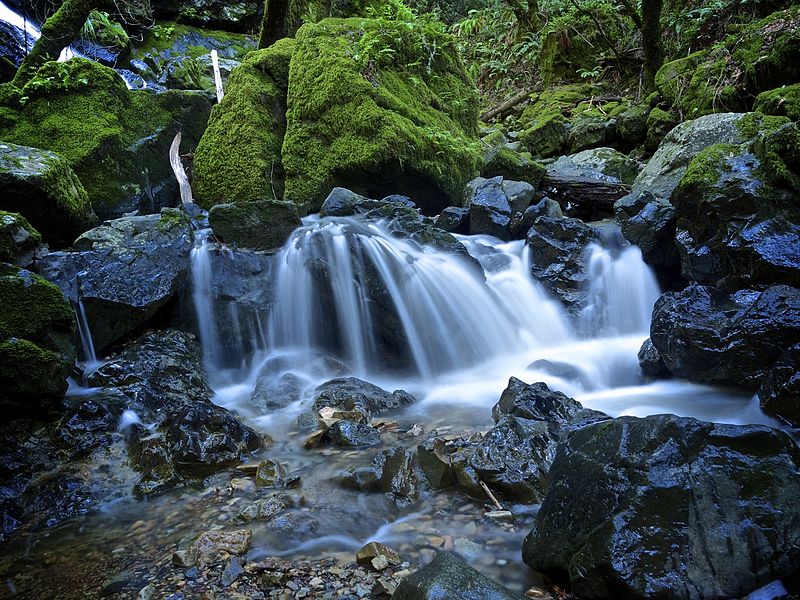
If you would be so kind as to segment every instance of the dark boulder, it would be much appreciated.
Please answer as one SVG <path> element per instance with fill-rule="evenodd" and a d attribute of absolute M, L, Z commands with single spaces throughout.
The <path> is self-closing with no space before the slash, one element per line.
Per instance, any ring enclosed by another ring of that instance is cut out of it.
<path fill-rule="evenodd" d="M 800 489 L 800 450 L 787 434 L 764 426 L 721 425 L 667 415 L 644 418 L 624 417 L 587 427 L 573 433 L 559 448 L 550 472 L 550 485 L 534 526 L 523 545 L 523 560 L 533 568 L 558 578 L 568 578 L 576 595 L 587 598 L 739 598 L 778 578 L 794 574 L 800 567 L 800 523 L 796 499 Z"/>
<path fill-rule="evenodd" d="M 457 207 L 447 207 L 440 213 L 435 222 L 437 227 L 449 233 L 464 234 L 469 234 L 469 216 L 470 212 L 469 208 Z"/>
<path fill-rule="evenodd" d="M 21 214 L 7 212 L 0 210 L 0 262 L 13 264 L 20 267 L 27 268 L 32 264 L 35 259 L 41 259 L 46 255 L 48 250 L 47 245 L 42 243 L 42 237 Z"/>
<path fill-rule="evenodd" d="M 662 284 L 669 286 L 680 280 L 680 259 L 675 241 L 676 221 L 675 209 L 669 201 L 654 196 L 648 191 L 630 193 L 614 203 L 614 211 L 623 235 L 628 241 L 641 249 L 643 258 L 656 272 Z"/>
<path fill-rule="evenodd" d="M 744 290 L 730 294 L 715 289 L 694 284 L 680 292 L 663 294 L 655 304 L 650 334 L 651 340 L 670 372 L 677 376 L 700 382 L 741 385 L 755 387 L 785 350 L 800 341 L 800 290 L 786 286 L 773 286 L 764 291 Z"/>
<path fill-rule="evenodd" d="M 302 225 L 296 208 L 292 203 L 277 201 L 263 200 L 259 201 L 218 204 L 212 207 L 208 214 L 209 223 L 216 237 L 226 243 L 254 250 L 272 250 L 283 246 L 294 230 Z"/>
<path fill-rule="evenodd" d="M 256 432 L 245 426 L 232 414 L 211 402 L 212 392 L 207 381 L 198 343 L 192 335 L 177 331 L 150 332 L 123 349 L 117 357 L 90 374 L 87 384 L 98 387 L 116 388 L 128 398 L 129 408 L 137 413 L 141 421 L 155 424 L 152 431 L 133 424 L 127 435 L 131 464 L 143 475 L 134 490 L 141 496 L 159 492 L 187 479 L 203 478 L 223 468 L 235 466 L 249 453 L 261 447 L 263 442 Z"/>
<path fill-rule="evenodd" d="M 251 402 L 262 411 L 269 412 L 287 407 L 291 403 L 300 400 L 306 381 L 294 373 L 289 372 L 278 375 L 268 373 L 258 378 L 255 388 L 251 396 Z"/>
<path fill-rule="evenodd" d="M 340 484 L 347 488 L 361 491 L 390 494 L 396 503 L 402 506 L 407 505 L 417 499 L 419 495 L 419 482 L 415 468 L 414 453 L 404 448 L 396 447 L 379 452 L 374 458 L 370 467 L 362 468 L 351 468 L 340 477 Z"/>
<path fill-rule="evenodd" d="M 669 375 L 669 371 L 664 363 L 659 352 L 653 344 L 649 337 L 642 345 L 638 353 L 638 358 L 640 369 L 645 376 L 652 378 L 659 378 Z"/>
<path fill-rule="evenodd" d="M 543 382 L 528 384 L 512 376 L 507 387 L 502 393 L 498 403 L 492 408 L 492 416 L 496 423 L 506 416 L 518 417 L 526 420 L 541 421 L 560 426 L 575 427 L 596 421 L 608 419 L 607 415 L 598 411 L 584 408 L 580 403 L 560 392 L 552 390 Z"/>
<path fill-rule="evenodd" d="M 510 225 L 513 212 L 507 196 L 503 188 L 503 178 L 498 176 L 488 180 L 479 180 L 470 183 L 475 189 L 474 194 L 469 203 L 470 229 L 470 234 L 489 234 L 504 240 L 510 239 Z"/>
<path fill-rule="evenodd" d="M 573 314 L 579 312 L 586 298 L 586 270 L 585 257 L 587 245 L 600 242 L 595 230 L 578 219 L 570 218 L 557 218 L 544 216 L 537 219 L 527 234 L 527 243 L 530 249 L 530 273 Z"/>
<path fill-rule="evenodd" d="M 82 235 L 75 243 L 72 250 L 52 253 L 39 262 L 39 271 L 46 278 L 55 283 L 74 304 L 82 302 L 96 350 L 101 350 L 143 324 L 165 305 L 182 286 L 188 274 L 194 235 L 189 217 L 179 209 L 165 209 L 162 214 L 123 218 L 111 221 Z"/>
<path fill-rule="evenodd" d="M 380 200 L 371 199 L 341 187 L 336 187 L 330 193 L 324 202 L 320 211 L 320 216 L 349 216 L 366 213 L 372 210 L 389 205 L 395 205 L 408 208 L 416 208 L 414 202 L 408 197 L 397 195 L 388 196 Z"/>
<path fill-rule="evenodd" d="M 251 31 L 261 23 L 259 13 L 263 10 L 263 3 L 251 0 L 243 0 L 231 2 L 218 0 L 152 0 L 151 4 L 154 15 L 158 18 L 176 19 L 181 22 L 191 23 L 201 27 L 226 31 L 237 31 L 246 32 Z"/>
<path fill-rule="evenodd" d="M 403 390 L 397 390 L 391 393 L 365 381 L 353 377 L 333 379 L 318 386 L 315 391 L 314 409 L 319 410 L 326 407 L 331 407 L 343 410 L 360 412 L 368 418 L 394 411 L 399 410 L 415 402 L 415 398 Z"/>
<path fill-rule="evenodd" d="M 762 381 L 758 394 L 761 406 L 764 411 L 781 419 L 796 427 L 800 427 L 800 344 L 795 344 L 785 352 L 766 374 Z"/>
<path fill-rule="evenodd" d="M 392 596 L 393 600 L 522 600 L 523 596 L 515 594 L 479 573 L 456 555 L 448 552 L 439 552 L 431 563 L 408 577 L 404 578 Z"/>
<path fill-rule="evenodd" d="M 544 197 L 535 204 L 531 205 L 522 212 L 515 213 L 510 226 L 511 235 L 516 239 L 520 239 L 525 238 L 527 233 L 534 224 L 538 217 L 543 216 L 558 218 L 564 217 L 560 204 L 556 201 L 548 197 Z"/>
<path fill-rule="evenodd" d="M 348 420 L 339 420 L 332 424 L 325 432 L 324 439 L 337 447 L 362 447 L 379 446 L 382 442 L 380 434 L 375 428 L 360 422 Z"/>
<path fill-rule="evenodd" d="M 56 286 L 31 272 L 0 262 L 0 406 L 7 415 L 23 414 L 41 416 L 57 406 L 67 389 L 67 379 L 74 365 L 76 330 L 72 308 Z"/>

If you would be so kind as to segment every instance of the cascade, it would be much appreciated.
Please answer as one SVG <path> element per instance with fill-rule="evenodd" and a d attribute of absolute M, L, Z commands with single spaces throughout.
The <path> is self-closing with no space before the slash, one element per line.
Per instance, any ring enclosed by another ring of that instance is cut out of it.
<path fill-rule="evenodd" d="M 85 370 L 94 370 L 99 364 L 97 358 L 92 336 L 82 298 L 79 297 L 75 311 L 76 319 L 78 326 L 79 334 L 82 346 Z"/>

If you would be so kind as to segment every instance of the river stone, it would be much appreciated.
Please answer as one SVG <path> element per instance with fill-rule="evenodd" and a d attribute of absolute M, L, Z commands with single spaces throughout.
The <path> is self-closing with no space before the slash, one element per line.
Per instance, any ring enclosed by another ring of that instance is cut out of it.
<path fill-rule="evenodd" d="M 700 151 L 714 144 L 722 143 L 731 144 L 739 144 L 745 141 L 738 125 L 744 115 L 740 113 L 718 113 L 703 116 L 683 123 L 674 128 L 664 139 L 656 152 L 634 181 L 632 188 L 632 192 L 647 191 L 660 198 L 669 198 L 685 173 L 690 162 Z"/>
<path fill-rule="evenodd" d="M 419 494 L 419 483 L 415 468 L 414 453 L 404 448 L 396 447 L 379 452 L 372 461 L 371 467 L 363 468 L 352 468 L 345 472 L 340 479 L 340 483 L 347 488 L 362 491 L 391 494 L 398 505 L 406 505 L 418 498 Z"/>
<path fill-rule="evenodd" d="M 382 442 L 380 434 L 377 430 L 365 424 L 353 421 L 343 420 L 338 420 L 327 429 L 325 437 L 334 445 L 342 447 L 365 447 L 381 445 Z"/>
<path fill-rule="evenodd" d="M 254 391 L 251 396 L 251 402 L 263 411 L 270 412 L 284 408 L 291 404 L 300 400 L 305 381 L 293 373 L 285 373 L 278 376 L 269 373 L 258 378 Z"/>
<path fill-rule="evenodd" d="M 731 294 L 709 287 L 693 284 L 681 292 L 665 293 L 655 304 L 651 326 L 650 337 L 671 374 L 698 382 L 741 385 L 751 387 L 758 387 L 760 380 L 787 349 L 800 341 L 800 290 L 787 286 L 773 286 L 763 291 L 743 290 Z"/>
<path fill-rule="evenodd" d="M 523 600 L 523 596 L 514 593 L 487 578 L 467 564 L 455 554 L 448 552 L 439 552 L 431 563 L 402 580 L 392 597 L 393 600 Z"/>
<path fill-rule="evenodd" d="M 548 197 L 544 197 L 535 204 L 528 207 L 521 213 L 517 213 L 512 220 L 510 227 L 511 234 L 516 239 L 525 238 L 528 232 L 534 224 L 538 217 L 543 216 L 558 218 L 564 217 L 560 204 L 556 201 Z"/>
<path fill-rule="evenodd" d="M 88 229 L 97 221 L 88 197 L 78 178 L 65 160 L 53 152 L 9 143 L 0 143 L 0 193 L 2 210 L 21 214 L 40 232 L 46 241 L 57 247 L 68 246 L 80 234 Z"/>
<path fill-rule="evenodd" d="M 0 261 L 28 269 L 35 259 L 41 259 L 46 255 L 48 250 L 47 245 L 42 243 L 42 237 L 23 216 L 17 213 L 11 213 L 0 210 Z"/>
<path fill-rule="evenodd" d="M 648 191 L 632 192 L 614 203 L 615 216 L 619 224 L 623 235 L 628 241 L 641 249 L 643 258 L 656 272 L 661 282 L 669 284 L 680 279 L 680 259 L 675 241 L 676 223 L 676 212 L 674 206 L 667 200 L 656 197 Z"/>
<path fill-rule="evenodd" d="M 795 344 L 784 353 L 763 378 L 758 394 L 761 406 L 764 411 L 781 419 L 796 427 L 800 427 L 800 344 Z"/>
<path fill-rule="evenodd" d="M 585 257 L 587 246 L 600 241 L 594 229 L 577 218 L 538 217 L 527 234 L 527 244 L 530 249 L 530 273 L 573 314 L 577 314 L 586 300 L 587 279 Z"/>
<path fill-rule="evenodd" d="M 506 416 L 519 417 L 528 420 L 539 421 L 566 426 L 582 426 L 589 423 L 610 418 L 605 413 L 584 408 L 580 403 L 560 392 L 552 390 L 543 382 L 528 384 L 514 377 L 511 377 L 497 404 L 492 408 L 492 416 L 496 423 Z"/>
<path fill-rule="evenodd" d="M 194 236 L 188 216 L 179 209 L 165 209 L 161 215 L 126 217 L 110 221 L 80 236 L 76 241 L 72 250 L 51 253 L 39 262 L 39 270 L 42 275 L 59 286 L 66 297 L 76 305 L 82 301 L 96 351 L 100 351 L 148 321 L 182 286 L 188 275 Z"/>
<path fill-rule="evenodd" d="M 470 216 L 470 234 L 488 234 L 504 240 L 510 239 L 510 228 L 512 209 L 503 186 L 503 178 L 499 176 L 486 180 L 479 178 L 470 183 L 470 188 L 474 188 L 474 193 L 469 202 Z"/>
<path fill-rule="evenodd" d="M 469 234 L 469 216 L 470 212 L 469 208 L 459 207 L 446 207 L 436 219 L 436 226 L 441 229 L 450 233 L 465 234 Z"/>
<path fill-rule="evenodd" d="M 399 195 L 388 196 L 380 200 L 370 199 L 345 188 L 335 187 L 326 198 L 320 211 L 320 216 L 349 216 L 366 213 L 374 209 L 393 204 L 408 208 L 415 208 L 415 204 L 410 198 Z"/>
<path fill-rule="evenodd" d="M 651 339 L 649 338 L 643 342 L 643 343 L 637 355 L 641 371 L 645 376 L 653 378 L 660 378 L 669 375 L 669 371 L 664 363 L 659 352 L 653 344 Z"/>
<path fill-rule="evenodd" d="M 415 402 L 415 398 L 403 390 L 396 390 L 391 393 L 365 381 L 352 377 L 329 380 L 316 388 L 314 404 L 315 409 L 319 410 L 325 407 L 332 407 L 349 411 L 357 411 L 368 417 L 372 417 L 401 409 Z"/>
<path fill-rule="evenodd" d="M 283 246 L 294 230 L 303 225 L 296 208 L 292 203 L 270 200 L 217 204 L 209 210 L 208 219 L 215 236 L 226 243 L 254 250 L 272 250 Z"/>
<path fill-rule="evenodd" d="M 116 388 L 128 398 L 130 410 L 135 411 L 142 422 L 154 424 L 152 430 L 134 424 L 126 434 L 130 462 L 143 476 L 134 491 L 139 495 L 147 495 L 168 489 L 184 479 L 201 479 L 223 468 L 237 466 L 251 452 L 260 448 L 263 442 L 255 431 L 245 426 L 232 414 L 210 401 L 213 393 L 208 383 L 198 343 L 193 335 L 168 329 L 162 332 L 150 332 L 123 348 L 119 355 L 90 374 L 87 380 L 89 386 Z"/>
<path fill-rule="evenodd" d="M 394 565 L 399 565 L 401 561 L 399 553 L 395 550 L 379 542 L 369 542 L 362 547 L 356 554 L 356 563 L 363 566 L 370 566 L 373 559 L 382 556 L 386 559 L 389 564 Z"/>
<path fill-rule="evenodd" d="M 252 536 L 252 532 L 247 529 L 239 529 L 241 530 L 223 531 L 209 531 L 201 534 L 192 546 L 192 552 L 196 553 L 198 561 L 202 563 L 209 563 L 216 559 L 220 554 L 225 553 L 235 555 L 241 555 L 248 551 L 251 544 Z"/>
<path fill-rule="evenodd" d="M 0 406 L 7 415 L 24 414 L 40 417 L 57 406 L 67 390 L 67 378 L 70 374 L 76 357 L 74 342 L 77 337 L 72 309 L 57 287 L 34 273 L 11 265 L 0 263 Z"/>
<path fill-rule="evenodd" d="M 764 426 L 741 426 L 716 424 L 668 415 L 643 418 L 624 417 L 577 430 L 560 446 L 550 473 L 551 483 L 532 530 L 523 544 L 523 558 L 530 567 L 555 577 L 568 576 L 575 596 L 587 598 L 632 598 L 673 597 L 705 599 L 742 597 L 773 580 L 794 574 L 800 567 L 800 519 L 796 499 L 800 489 L 800 450 L 787 434 Z"/>

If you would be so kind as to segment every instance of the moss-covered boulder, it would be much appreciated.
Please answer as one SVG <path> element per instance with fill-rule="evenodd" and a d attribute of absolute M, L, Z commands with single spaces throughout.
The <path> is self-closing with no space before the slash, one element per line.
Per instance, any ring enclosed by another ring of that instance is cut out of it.
<path fill-rule="evenodd" d="M 27 268 L 36 258 L 40 258 L 46 254 L 47 246 L 43 245 L 41 236 L 22 215 L 0 210 L 0 262 L 8 263 Z"/>
<path fill-rule="evenodd" d="M 755 113 L 744 121 L 752 122 L 759 132 L 754 140 L 740 145 L 728 144 L 715 144 L 698 153 L 692 160 L 671 198 L 677 217 L 676 239 L 684 278 L 704 284 L 729 289 L 779 284 L 800 286 L 800 212 L 797 205 L 797 194 L 800 190 L 800 128 L 783 117 L 762 117 Z"/>
<path fill-rule="evenodd" d="M 260 13 L 264 7 L 264 0 L 149 0 L 156 18 L 163 19 L 170 19 L 204 28 L 228 31 L 245 32 L 251 31 L 258 26 L 260 19 Z"/>
<path fill-rule="evenodd" d="M 72 308 L 57 287 L 35 274 L 11 265 L 0 263 L 0 405 L 6 414 L 40 415 L 63 398 L 67 388 L 67 379 L 73 366 L 75 358 L 74 340 L 76 335 Z"/>
<path fill-rule="evenodd" d="M 64 63 L 50 62 L 42 66 L 35 76 L 19 92 L 6 88 L 0 96 L 0 137 L 3 141 L 49 150 L 58 153 L 74 171 L 85 189 L 95 213 L 102 218 L 112 218 L 131 211 L 154 212 L 165 206 L 174 206 L 179 200 L 178 188 L 169 164 L 168 149 L 178 130 L 183 134 L 182 153 L 193 149 L 205 127 L 210 107 L 208 100 L 200 93 L 175 91 L 159 94 L 144 90 L 128 90 L 124 82 L 114 70 L 85 59 L 73 59 Z M 31 219 L 47 238 L 48 232 Z"/>
<path fill-rule="evenodd" d="M 286 126 L 285 115 L 290 61 L 295 44 L 294 40 L 287 38 L 276 43 L 271 47 L 248 54 L 241 65 L 231 73 L 223 101 L 213 108 L 206 131 L 198 144 L 194 160 L 194 191 L 198 203 L 208 208 L 221 203 L 283 198 L 284 174 L 281 153 Z"/>
<path fill-rule="evenodd" d="M 478 97 L 465 71 L 453 39 L 436 23 L 426 19 L 403 20 L 399 19 L 328 19 L 301 27 L 290 68 L 286 135 L 282 155 L 286 178 L 286 197 L 300 206 L 316 211 L 332 187 L 344 187 L 373 198 L 398 193 L 412 198 L 426 213 L 435 214 L 448 205 L 461 204 L 465 184 L 479 172 L 480 146 L 478 139 Z"/>
<path fill-rule="evenodd" d="M 515 181 L 524 181 L 536 187 L 545 174 L 546 170 L 541 164 L 533 159 L 530 153 L 522 151 L 516 151 L 504 146 L 484 164 L 481 175 L 486 178 L 490 178 L 498 176 Z"/>
<path fill-rule="evenodd" d="M 590 97 L 592 93 L 591 87 L 583 83 L 553 88 L 545 91 L 540 94 L 532 96 L 530 104 L 525 108 L 519 120 L 521 126 L 523 130 L 520 136 L 520 140 L 534 156 L 545 157 L 561 154 L 566 148 L 569 132 L 568 117 L 576 106 L 585 99 Z"/>
<path fill-rule="evenodd" d="M 587 168 L 618 180 L 626 184 L 631 184 L 639 173 L 639 164 L 633 159 L 612 148 L 605 147 L 582 151 L 569 157 L 572 162 L 579 167 Z"/>
<path fill-rule="evenodd" d="M 655 107 L 649 114 L 647 118 L 646 127 L 645 151 L 649 154 L 655 153 L 661 143 L 667 135 L 673 129 L 680 123 L 680 119 L 677 114 L 663 109 L 659 107 Z"/>
<path fill-rule="evenodd" d="M 749 110 L 753 98 L 761 92 L 797 82 L 800 78 L 800 7 L 796 6 L 776 13 L 733 32 L 715 46 L 665 64 L 657 74 L 656 85 L 660 94 L 687 118 L 694 118 L 708 113 Z"/>
<path fill-rule="evenodd" d="M 144 32 L 141 41 L 134 41 L 131 49 L 122 65 L 143 78 L 149 88 L 166 89 L 203 90 L 209 96 L 215 98 L 215 85 L 210 52 L 217 50 L 223 83 L 230 72 L 248 52 L 256 48 L 255 41 L 251 36 L 199 28 L 167 21 L 160 21 Z"/>
<path fill-rule="evenodd" d="M 41 232 L 47 241 L 57 246 L 68 246 L 78 235 L 92 226 L 96 219 L 85 190 L 65 159 L 52 152 L 10 143 L 0 143 L 0 208 L 21 214 Z"/>
<path fill-rule="evenodd" d="M 781 116 L 785 116 L 794 121 L 800 121 L 800 83 L 789 85 L 760 93 L 756 99 L 753 110 L 759 112 L 770 115 Z"/>
<path fill-rule="evenodd" d="M 209 212 L 209 222 L 216 237 L 227 243 L 254 250 L 273 250 L 283 245 L 294 230 L 302 225 L 295 206 L 291 203 L 272 200 L 262 200 L 260 201 L 231 203 L 215 205 Z"/>

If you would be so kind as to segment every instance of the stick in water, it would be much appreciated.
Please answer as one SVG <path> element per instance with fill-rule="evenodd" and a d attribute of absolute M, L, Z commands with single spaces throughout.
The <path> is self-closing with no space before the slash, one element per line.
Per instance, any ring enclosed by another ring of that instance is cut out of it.
<path fill-rule="evenodd" d="M 212 66 L 214 74 L 218 103 L 222 101 L 224 94 L 221 75 L 219 65 L 218 51 L 214 49 L 210 53 L 212 61 Z"/>
<path fill-rule="evenodd" d="M 182 162 L 180 156 L 179 152 L 181 140 L 181 132 L 179 131 L 176 135 L 171 145 L 169 152 L 169 161 L 179 185 L 182 204 L 189 204 L 193 203 L 192 190 Z"/>

